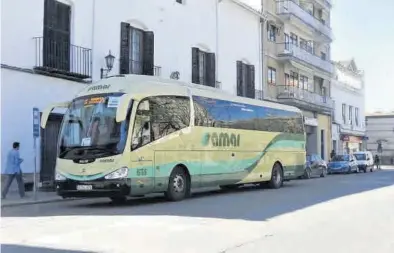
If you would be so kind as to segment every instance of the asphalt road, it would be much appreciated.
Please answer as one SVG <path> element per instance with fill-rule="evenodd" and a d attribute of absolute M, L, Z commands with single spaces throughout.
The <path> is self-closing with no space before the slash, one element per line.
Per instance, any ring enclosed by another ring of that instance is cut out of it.
<path fill-rule="evenodd" d="M 128 252 L 137 253 L 141 252 L 220 253 L 260 252 L 279 253 L 285 252 L 326 253 L 394 253 L 394 168 L 366 174 L 339 175 L 313 179 L 288 182 L 283 189 L 275 190 L 251 188 L 228 193 L 221 192 L 197 193 L 190 200 L 174 203 L 166 202 L 160 197 L 129 201 L 126 205 L 116 206 L 105 199 L 73 201 L 69 202 L 2 208 L 1 233 L 1 253 L 37 253 Z"/>

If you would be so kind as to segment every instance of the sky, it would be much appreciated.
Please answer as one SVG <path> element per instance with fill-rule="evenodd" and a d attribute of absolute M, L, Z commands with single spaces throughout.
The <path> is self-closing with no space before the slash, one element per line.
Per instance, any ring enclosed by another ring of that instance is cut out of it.
<path fill-rule="evenodd" d="M 334 41 L 332 45 L 332 55 L 331 59 L 335 61 L 354 59 L 358 68 L 365 71 L 365 100 L 367 112 L 382 111 L 394 111 L 394 83 L 393 79 L 389 78 L 390 74 L 394 74 L 394 0 L 332 0 L 333 6 L 331 13 L 331 25 L 334 35 Z M 262 0 L 241 0 L 244 2 L 258 8 Z"/>
<path fill-rule="evenodd" d="M 331 14 L 331 25 L 334 35 L 334 41 L 332 45 L 332 60 L 347 60 L 353 57 L 358 68 L 365 71 L 365 77 L 366 111 L 371 112 L 379 110 L 384 111 L 394 111 L 394 84 L 393 79 L 389 78 L 390 74 L 394 74 L 394 0 L 333 0 L 333 8 Z"/>

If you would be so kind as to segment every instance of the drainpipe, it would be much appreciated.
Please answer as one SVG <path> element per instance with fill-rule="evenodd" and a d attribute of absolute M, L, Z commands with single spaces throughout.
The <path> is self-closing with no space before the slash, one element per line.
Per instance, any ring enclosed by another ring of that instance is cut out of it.
<path fill-rule="evenodd" d="M 91 63 L 90 61 L 92 72 L 92 82 L 94 79 L 94 55 L 95 51 L 94 47 L 95 39 L 95 30 L 96 12 L 96 0 L 92 0 L 92 15 L 91 38 L 91 51 L 92 49 Z"/>
<path fill-rule="evenodd" d="M 261 74 L 262 98 L 265 99 L 267 98 L 265 94 L 266 94 L 267 89 L 266 78 L 266 58 L 267 58 L 264 46 L 264 44 L 266 41 L 266 34 L 265 30 L 267 19 L 266 17 L 265 19 L 261 20 L 260 18 L 260 35 L 261 33 L 260 39 L 261 37 L 260 43 L 261 47 L 260 56 L 262 58 L 261 63 Z M 264 15 L 266 8 L 266 0 L 261 0 L 261 11 Z"/>
<path fill-rule="evenodd" d="M 260 67 L 259 74 L 259 78 L 261 90 L 261 99 L 265 98 L 264 97 L 264 93 L 263 88 L 264 90 L 263 75 L 263 68 L 264 70 L 263 61 L 263 47 L 262 28 L 262 23 L 265 23 L 263 22 L 262 22 L 261 18 L 259 18 L 258 33 L 258 37 L 259 44 L 258 48 L 259 56 L 259 63 Z"/>
<path fill-rule="evenodd" d="M 218 80 L 218 76 L 219 70 L 218 68 L 219 64 L 218 65 L 219 59 L 219 5 L 222 0 L 216 0 L 215 3 L 215 22 L 216 28 L 215 26 L 216 32 L 216 52 L 215 57 L 216 55 L 215 64 L 215 70 L 216 68 L 215 75 L 215 87 Z"/>

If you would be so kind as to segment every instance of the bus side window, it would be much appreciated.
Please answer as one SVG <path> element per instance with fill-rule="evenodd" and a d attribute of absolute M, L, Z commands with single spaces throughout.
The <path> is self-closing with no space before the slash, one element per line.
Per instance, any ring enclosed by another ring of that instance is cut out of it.
<path fill-rule="evenodd" d="M 168 96 L 159 96 L 151 98 L 151 116 L 152 114 L 151 120 L 153 132 L 153 140 L 157 140 L 163 137 L 172 133 L 180 130 L 189 126 L 190 122 L 190 101 L 188 97 Z"/>

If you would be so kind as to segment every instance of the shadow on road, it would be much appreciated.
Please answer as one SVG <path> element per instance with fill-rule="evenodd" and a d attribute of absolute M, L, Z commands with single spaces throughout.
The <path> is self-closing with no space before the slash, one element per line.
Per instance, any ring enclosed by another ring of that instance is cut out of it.
<path fill-rule="evenodd" d="M 240 189 L 232 192 L 214 191 L 193 194 L 192 198 L 179 202 L 167 202 L 162 196 L 139 199 L 133 199 L 122 205 L 116 205 L 105 199 L 86 200 L 40 205 L 26 206 L 27 211 L 20 208 L 7 208 L 2 211 L 2 217 L 31 217 L 54 216 L 148 216 L 175 216 L 248 220 L 253 221 L 263 221 L 279 215 L 291 212 L 343 197 L 394 185 L 394 170 L 384 170 L 371 173 L 364 173 L 348 175 L 340 175 L 308 180 L 299 180 L 286 183 L 283 188 L 276 190 L 253 188 Z"/>
<path fill-rule="evenodd" d="M 39 247 L 35 247 L 18 245 L 10 244 L 2 244 L 1 247 L 1 252 L 4 253 L 88 253 L 87 251 L 83 251 L 65 250 L 54 249 Z"/>

